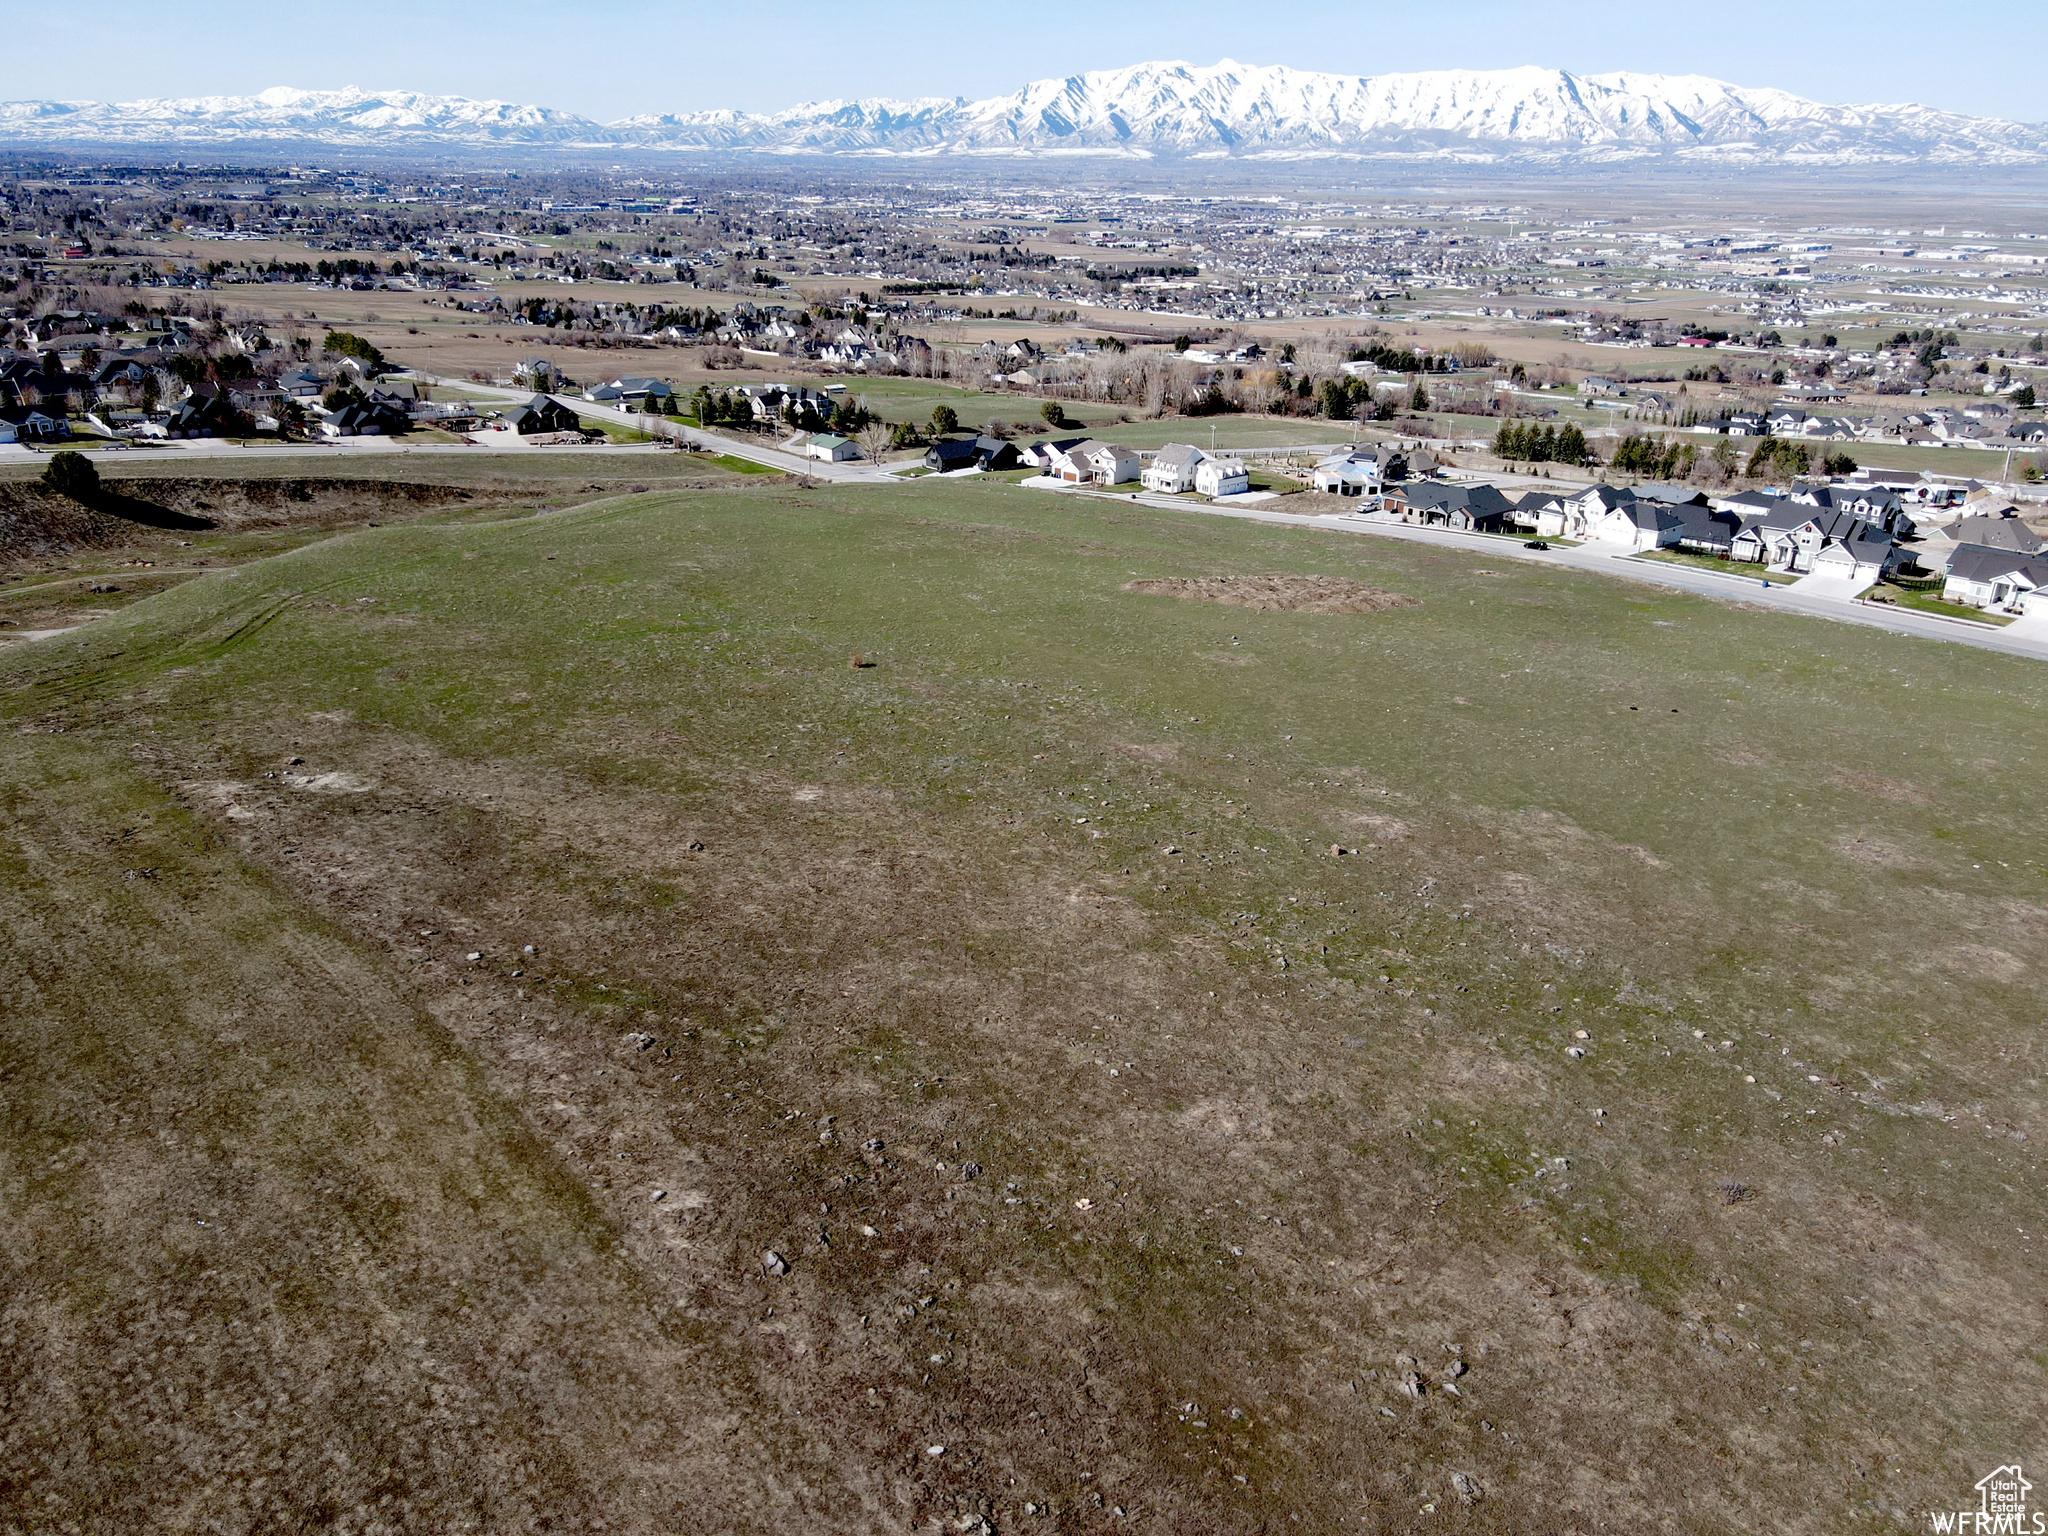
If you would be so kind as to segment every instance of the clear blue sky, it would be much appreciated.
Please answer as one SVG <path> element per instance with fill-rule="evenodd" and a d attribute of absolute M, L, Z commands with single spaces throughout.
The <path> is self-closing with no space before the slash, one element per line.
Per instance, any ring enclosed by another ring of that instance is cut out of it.
<path fill-rule="evenodd" d="M 97 99 L 251 93 L 269 86 L 402 88 L 539 103 L 607 120 L 636 113 L 723 107 L 765 111 L 823 97 L 1002 94 L 1031 79 L 1173 57 L 1207 64 L 1223 57 L 1347 73 L 1539 64 L 1581 71 L 1699 73 L 1836 102 L 1920 101 L 1939 108 L 2034 121 L 2048 119 L 2041 44 L 2042 0 L 1974 0 L 1966 6 L 1919 0 L 1730 0 L 1691 6 L 1524 0 L 1442 0 L 1341 4 L 1320 0 L 1041 1 L 996 7 L 965 0 L 859 0 L 843 6 L 654 0 L 607 5 L 528 0 L 442 5 L 426 0 L 184 0 L 98 0 L 85 6 L 9 4 L 8 46 L 0 52 L 0 99 Z"/>

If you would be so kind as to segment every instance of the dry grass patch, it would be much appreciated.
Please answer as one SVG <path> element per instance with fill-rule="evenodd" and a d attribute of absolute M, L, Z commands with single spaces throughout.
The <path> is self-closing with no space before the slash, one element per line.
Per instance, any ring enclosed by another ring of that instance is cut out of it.
<path fill-rule="evenodd" d="M 1123 591 L 1267 611 L 1301 612 L 1322 615 L 1357 615 L 1419 606 L 1419 600 L 1403 594 L 1393 593 L 1344 578 L 1319 576 L 1270 575 L 1203 578 L 1142 579 L 1125 584 Z"/>

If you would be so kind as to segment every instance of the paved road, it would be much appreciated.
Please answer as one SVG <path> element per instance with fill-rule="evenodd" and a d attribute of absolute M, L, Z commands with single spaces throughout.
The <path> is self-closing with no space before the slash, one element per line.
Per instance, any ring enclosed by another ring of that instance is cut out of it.
<path fill-rule="evenodd" d="M 565 396 L 564 400 L 580 414 L 636 431 L 671 437 L 684 444 L 727 454 L 795 475 L 805 475 L 837 484 L 887 484 L 896 478 L 896 470 L 862 461 L 830 463 L 803 458 L 756 442 L 654 416 L 638 414 Z M 523 404 L 533 393 L 416 373 L 411 376 L 431 384 L 444 385 L 493 400 Z"/>
<path fill-rule="evenodd" d="M 1078 494 L 1125 504 L 1132 502 L 1177 512 L 1230 517 L 1293 527 L 1313 527 L 1463 550 L 1497 560 L 1514 560 L 1581 571 L 1807 617 L 1819 618 L 2048 661 L 2048 633 L 2026 621 L 2004 628 L 1860 602 L 1805 586 L 1767 585 L 1757 579 L 1636 557 L 1628 552 L 1591 544 L 1537 551 L 1524 548 L 1522 539 L 1412 526 L 1354 514 L 1314 516 L 1275 511 L 1267 507 L 1235 507 L 1142 493 L 1116 494 L 1071 489 L 1054 494 Z"/>

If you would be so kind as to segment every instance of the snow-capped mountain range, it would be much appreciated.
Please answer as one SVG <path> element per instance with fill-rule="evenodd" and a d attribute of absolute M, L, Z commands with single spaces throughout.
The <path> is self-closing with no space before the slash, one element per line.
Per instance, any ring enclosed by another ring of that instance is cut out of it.
<path fill-rule="evenodd" d="M 860 157 L 1049 156 L 1208 159 L 1380 158 L 1565 164 L 1664 158 L 1728 164 L 2028 164 L 2048 161 L 2048 126 L 1970 117 L 1914 105 L 1824 105 L 1773 89 L 1746 89 L 1706 77 L 1620 74 L 1582 75 L 1542 68 L 1346 76 L 1225 62 L 1210 66 L 1158 62 L 1035 82 L 1010 95 L 986 99 L 857 100 L 810 103 L 771 114 L 713 111 L 634 117 L 607 124 L 549 108 L 408 92 L 269 90 L 255 96 L 108 103 L 37 101 L 0 103 L 0 143 L 193 147 L 299 145 L 387 152 L 556 149 Z"/>

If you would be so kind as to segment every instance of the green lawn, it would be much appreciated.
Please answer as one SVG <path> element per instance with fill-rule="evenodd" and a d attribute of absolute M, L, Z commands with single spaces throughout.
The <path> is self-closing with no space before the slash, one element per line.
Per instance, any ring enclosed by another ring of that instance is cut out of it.
<path fill-rule="evenodd" d="M 722 454 L 711 458 L 709 462 L 720 468 L 736 473 L 746 475 L 779 474 L 784 472 L 773 467 L 728 454 Z"/>
<path fill-rule="evenodd" d="M 1865 595 L 1864 600 L 1890 604 L 1936 615 L 1967 620 L 2000 628 L 2014 621 L 2010 616 L 1944 600 L 1936 591 L 1913 590 L 1888 583 L 1882 583 Z"/>
<path fill-rule="evenodd" d="M 623 1457 L 644 1487 L 699 1487 L 701 1467 L 666 1474 L 676 1416 L 647 1411 L 528 1309 L 583 1327 L 588 1247 L 604 1248 L 603 1338 L 631 1292 L 669 1392 L 700 1389 L 677 1340 L 708 1352 L 701 1422 L 726 1425 L 731 1381 L 775 1402 L 781 1440 L 735 1439 L 734 1475 L 773 1465 L 816 1529 L 859 1529 L 860 1497 L 894 1499 L 888 1529 L 977 1507 L 1022 1530 L 1026 1498 L 1081 1530 L 1097 1494 L 1157 1530 L 1406 1530 L 1426 1503 L 1450 1529 L 1909 1530 L 2025 1442 L 2044 1383 L 2040 1185 L 2039 983 L 2048 948 L 2040 664 L 1460 551 L 932 479 L 872 489 L 758 483 L 616 496 L 541 518 L 367 529 L 185 583 L 58 641 L 0 652 L 12 997 L 37 1010 L 11 1052 L 9 1251 L 49 1256 L 17 1328 L 13 1414 L 20 1524 L 176 1496 L 215 1519 L 284 1525 L 291 1478 L 209 1482 L 212 1466 L 359 1465 L 334 1423 L 402 1424 L 419 1450 L 393 1492 L 439 1510 L 480 1459 L 553 1489 L 587 1458 Z M 1126 591 L 1136 578 L 1337 577 L 1410 602 L 1358 615 L 1263 611 Z M 123 1382 L 147 1351 L 149 1440 L 96 1455 L 71 1371 Z M 330 1373 L 347 1414 L 281 1367 L 220 1387 L 221 1342 L 244 1315 Z M 283 1200 L 304 1218 L 232 1273 L 257 1301 L 211 1313 L 203 1219 L 265 1233 Z M 663 1526 L 593 1475 L 577 1518 L 623 1528 L 745 1528 L 755 1485 Z M 520 1449 L 500 1405 L 538 1392 L 569 1423 L 567 1461 Z M 98 1309 L 76 1254 L 124 1256 L 119 1305 Z M 356 1038 L 309 1032 L 326 999 L 365 1003 Z M 135 1006 L 163 966 L 176 1030 Z M 276 1102 L 319 1111 L 302 1157 Z M 263 1137 L 205 1107 L 216 1076 Z M 1469 1516 L 1445 1492 L 1456 1469 L 1487 1491 Z M 113 1017 L 118 1065 L 77 1062 Z M 172 1194 L 116 1198 L 175 1162 Z"/>
<path fill-rule="evenodd" d="M 1641 552 L 1636 558 L 1691 566 L 1738 578 L 1787 585 L 1799 578 L 1789 573 L 1770 571 L 1761 566 L 1746 562 L 1737 562 L 1699 553 L 1667 548 Z M 1546 541 L 1561 547 L 1569 547 L 1565 541 L 1553 539 Z"/>

